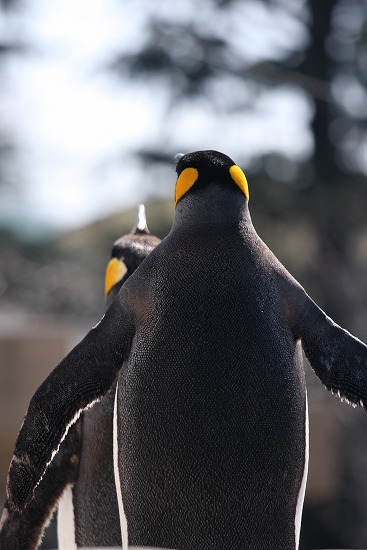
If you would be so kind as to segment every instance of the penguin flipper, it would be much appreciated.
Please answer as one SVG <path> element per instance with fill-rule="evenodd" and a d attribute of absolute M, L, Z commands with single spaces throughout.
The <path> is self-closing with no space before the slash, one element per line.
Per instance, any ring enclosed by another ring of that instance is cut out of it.
<path fill-rule="evenodd" d="M 16 442 L 13 456 L 10 465 L 7 483 L 7 495 L 10 507 L 13 511 L 22 512 L 33 498 L 35 489 L 39 483 L 48 465 L 57 451 L 70 426 L 76 421 L 82 411 L 105 395 L 113 383 L 128 352 L 134 329 L 130 316 L 119 300 L 115 300 L 100 322 L 85 337 L 61 362 L 44 381 L 33 396 Z"/>
<path fill-rule="evenodd" d="M 0 521 L 0 547 L 4 550 L 32 550 L 37 549 L 66 486 L 75 482 L 77 477 L 81 447 L 81 429 L 80 422 L 76 422 L 69 430 L 65 439 L 61 445 L 59 450 L 49 465 L 40 483 L 35 490 L 35 497 L 23 512 L 17 512 L 11 509 L 7 500 Z"/>
<path fill-rule="evenodd" d="M 311 366 L 324 385 L 334 394 L 354 406 L 362 406 L 367 410 L 367 346 L 360 340 L 338 325 L 331 319 L 306 295 L 301 314 L 297 322 L 297 334 L 301 339 L 303 349 Z"/>

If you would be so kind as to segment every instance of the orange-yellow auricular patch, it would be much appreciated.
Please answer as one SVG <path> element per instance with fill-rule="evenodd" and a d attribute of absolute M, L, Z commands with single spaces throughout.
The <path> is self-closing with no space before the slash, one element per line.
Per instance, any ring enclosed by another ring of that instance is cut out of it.
<path fill-rule="evenodd" d="M 127 267 L 123 261 L 117 258 L 112 258 L 109 262 L 106 269 L 105 282 L 105 296 L 107 296 L 111 290 L 123 277 L 127 271 Z"/>
<path fill-rule="evenodd" d="M 232 165 L 229 170 L 231 177 L 242 191 L 248 200 L 249 200 L 249 193 L 247 180 L 245 175 L 239 166 L 236 165 Z"/>
<path fill-rule="evenodd" d="M 197 180 L 199 176 L 197 169 L 189 167 L 183 170 L 179 176 L 177 180 L 176 185 L 175 201 L 176 207 L 178 202 L 187 192 L 194 184 Z"/>

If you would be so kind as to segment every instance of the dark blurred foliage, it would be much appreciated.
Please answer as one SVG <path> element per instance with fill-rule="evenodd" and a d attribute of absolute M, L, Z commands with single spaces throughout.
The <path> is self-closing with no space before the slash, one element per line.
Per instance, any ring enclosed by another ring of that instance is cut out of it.
<path fill-rule="evenodd" d="M 7 132 L 2 133 L 0 128 L 0 189 L 6 187 L 11 187 L 14 189 L 18 188 L 19 183 L 16 176 L 18 171 L 17 147 L 15 143 L 15 139 Z"/>
<path fill-rule="evenodd" d="M 9 10 L 9 9 L 13 9 L 16 7 L 21 3 L 20 0 L 0 0 L 0 9 Z"/>
<path fill-rule="evenodd" d="M 103 268 L 99 259 L 93 264 L 93 255 L 87 258 L 70 254 L 64 254 L 51 243 L 39 244 L 25 244 L 19 241 L 10 233 L 4 231 L 0 234 L 1 244 L 0 269 L 0 298 L 2 298 L 2 307 L 21 308 L 36 314 L 47 313 L 56 313 L 60 316 L 66 316 L 81 323 L 92 319 L 96 312 L 97 296 L 102 306 L 103 300 Z M 96 277 L 100 283 L 101 291 L 97 292 Z"/>
<path fill-rule="evenodd" d="M 5 130 L 2 126 L 0 120 L 0 189 L 6 186 L 10 186 L 16 188 L 18 184 L 16 173 L 18 172 L 18 162 L 16 138 L 10 134 L 9 129 Z M 28 50 L 20 37 L 0 36 L 0 90 L 4 80 L 3 66 L 14 56 L 23 55 Z M 20 6 L 20 0 L 0 0 L 0 20 L 7 22 L 7 15 Z"/>
<path fill-rule="evenodd" d="M 22 309 L 35 314 L 55 314 L 78 324 L 89 326 L 100 318 L 104 303 L 104 282 L 105 268 L 111 256 L 113 242 L 122 235 L 130 232 L 136 220 L 136 208 L 117 214 L 105 220 L 100 220 L 85 228 L 78 229 L 57 237 L 27 242 L 6 229 L 0 230 L 0 302 L 3 308 Z M 167 235 L 170 229 L 173 211 L 171 201 L 158 201 L 147 204 L 149 227 L 152 233 L 162 238 Z"/>
<path fill-rule="evenodd" d="M 24 46 L 20 36 L 15 39 L 8 39 L 0 34 L 0 64 L 4 60 L 4 56 L 6 56 L 10 54 L 17 53 L 24 50 Z M 23 0 L 0 0 L 0 20 L 5 18 L 13 12 L 22 8 L 23 4 Z"/>

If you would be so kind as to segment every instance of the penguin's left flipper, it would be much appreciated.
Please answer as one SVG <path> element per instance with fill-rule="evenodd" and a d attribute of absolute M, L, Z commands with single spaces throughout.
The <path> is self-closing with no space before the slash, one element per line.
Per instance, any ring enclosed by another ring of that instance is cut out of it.
<path fill-rule="evenodd" d="M 302 307 L 298 312 L 296 326 L 296 335 L 300 337 L 305 354 L 311 366 L 324 385 L 335 395 L 355 406 L 362 406 L 367 410 L 367 348 L 365 344 L 335 323 L 305 294 Z"/>
<path fill-rule="evenodd" d="M 101 399 L 111 387 L 129 351 L 134 331 L 132 317 L 127 307 L 123 307 L 117 298 L 110 307 L 102 319 L 50 374 L 37 390 L 32 399 L 16 442 L 14 453 L 10 466 L 7 484 L 7 495 L 10 508 L 21 513 L 33 498 L 35 489 L 71 425 L 75 422 L 82 410 Z"/>
<path fill-rule="evenodd" d="M 0 549 L 5 550 L 33 550 L 38 548 L 44 532 L 50 521 L 65 487 L 74 483 L 77 477 L 81 447 L 81 427 L 78 421 L 69 430 L 66 438 L 61 445 L 59 450 L 48 467 L 43 477 L 43 481 L 35 490 L 35 497 L 22 514 L 11 509 L 7 501 L 0 520 Z"/>

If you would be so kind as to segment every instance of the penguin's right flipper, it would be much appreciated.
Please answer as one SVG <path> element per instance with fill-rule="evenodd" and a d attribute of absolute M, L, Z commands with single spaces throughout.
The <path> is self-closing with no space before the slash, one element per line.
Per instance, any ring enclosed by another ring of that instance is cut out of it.
<path fill-rule="evenodd" d="M 333 393 L 354 406 L 362 406 L 367 410 L 367 348 L 365 344 L 335 323 L 315 304 L 305 292 L 301 309 L 298 313 L 295 334 L 300 337 L 305 354 L 311 366 L 324 385 Z"/>
<path fill-rule="evenodd" d="M 22 512 L 34 496 L 34 491 L 67 432 L 69 426 L 75 422 L 82 410 L 99 400 L 104 396 L 112 385 L 129 351 L 134 331 L 132 317 L 127 308 L 123 306 L 120 299 L 116 299 L 110 307 L 102 319 L 50 374 L 34 394 L 16 442 L 14 453 L 10 466 L 7 485 L 7 495 L 11 510 Z"/>
<path fill-rule="evenodd" d="M 59 450 L 48 467 L 42 479 L 42 483 L 35 489 L 35 497 L 25 510 L 19 513 L 11 509 L 8 502 L 6 502 L 0 522 L 0 549 L 5 550 L 35 550 L 38 546 L 45 530 L 49 523 L 66 486 L 74 483 L 77 477 L 81 445 L 81 431 L 80 422 L 76 422 L 70 429 Z"/>

